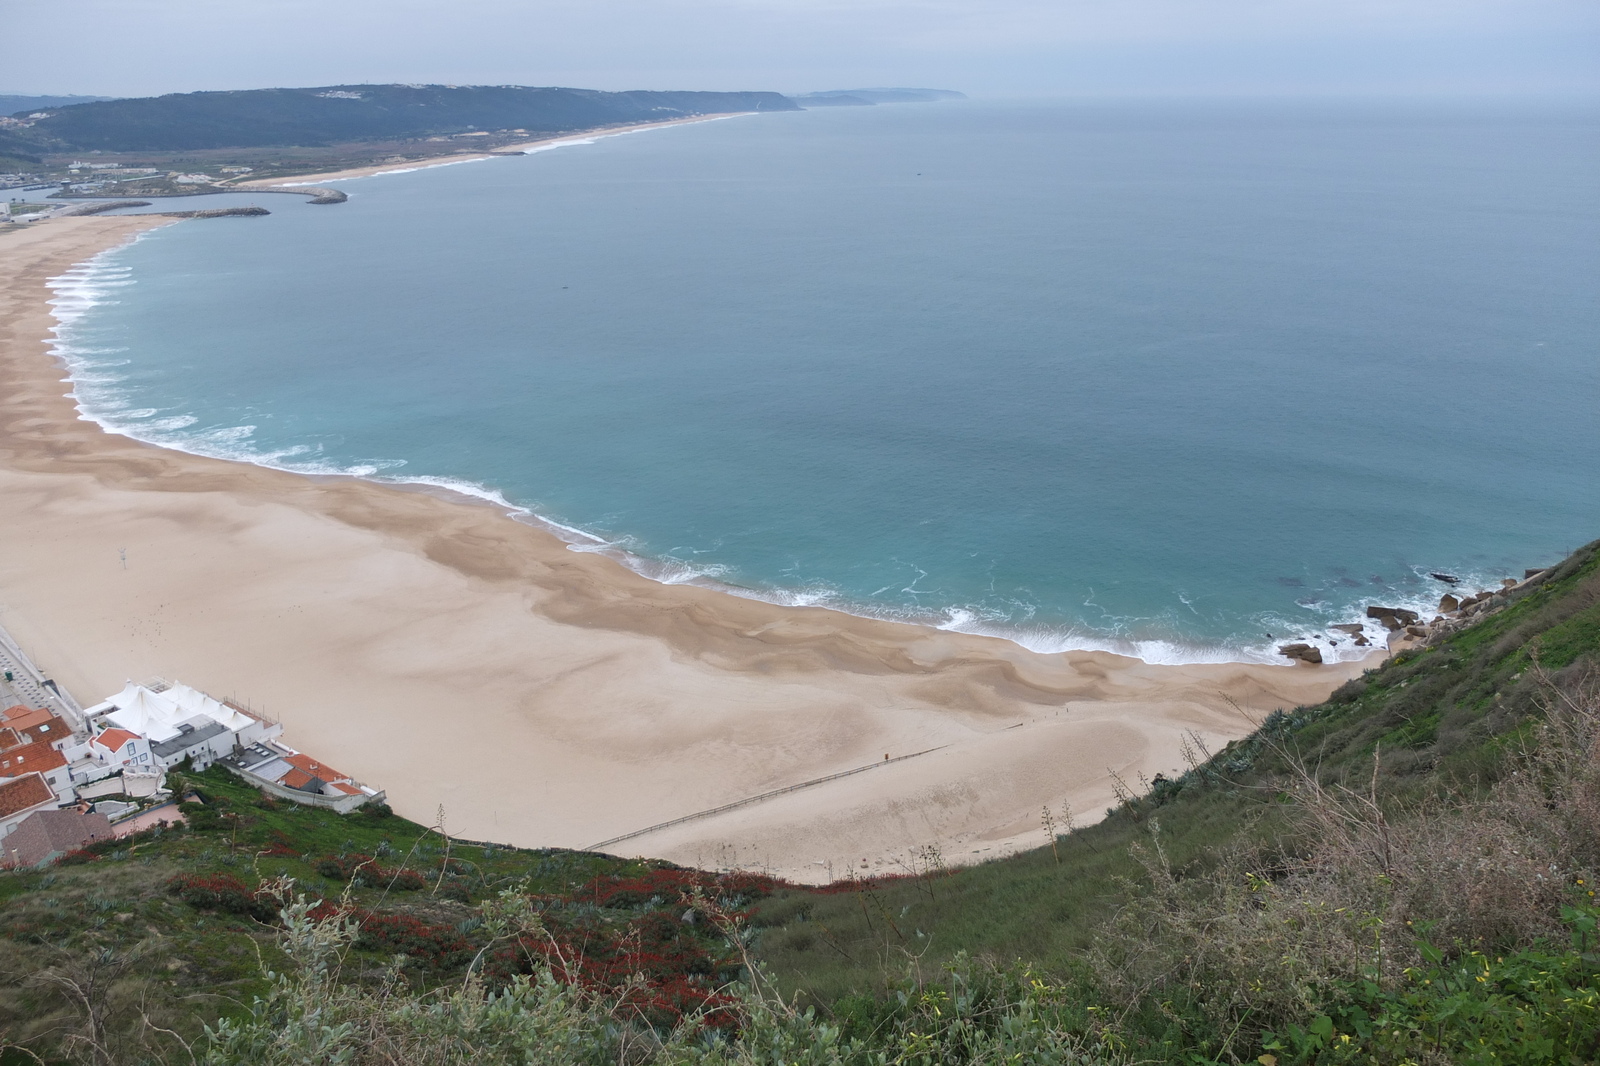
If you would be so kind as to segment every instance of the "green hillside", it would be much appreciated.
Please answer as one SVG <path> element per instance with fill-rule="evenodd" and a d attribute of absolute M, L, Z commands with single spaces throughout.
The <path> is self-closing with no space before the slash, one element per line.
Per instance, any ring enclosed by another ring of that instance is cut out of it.
<path fill-rule="evenodd" d="M 190 776 L 189 827 L 96 846 L 45 870 L 0 875 L 0 1041 L 27 1047 L 0 1061 L 276 1063 L 1189 1063 L 1591 1063 L 1600 1059 L 1600 914 L 1593 891 L 1600 857 L 1600 541 L 1581 550 L 1477 624 L 1369 672 L 1320 705 L 1277 712 L 1252 736 L 1217 753 L 1195 752 L 1191 771 L 1124 802 L 1097 825 L 1065 833 L 1042 817 L 1038 850 L 971 868 L 948 870 L 930 848 L 915 875 L 810 888 L 572 852 L 519 850 L 458 842 L 381 810 L 342 817 L 271 801 L 217 771 Z"/>
<path fill-rule="evenodd" d="M 10 114 L 33 112 L 48 108 L 70 106 L 74 105 L 116 99 L 112 97 L 86 95 L 34 95 L 0 94 L 0 114 Z"/>
<path fill-rule="evenodd" d="M 1103 923 L 1124 898 L 1118 881 L 1143 872 L 1129 847 L 1148 838 L 1151 822 L 1159 822 L 1165 851 L 1175 867 L 1200 873 L 1219 864 L 1222 849 L 1287 847 L 1291 855 L 1304 851 L 1302 814 L 1283 798 L 1297 789 L 1293 759 L 1305 760 L 1322 787 L 1371 788 L 1374 770 L 1383 800 L 1410 809 L 1439 797 L 1477 796 L 1506 770 L 1505 751 L 1525 738 L 1530 723 L 1542 717 L 1549 684 L 1576 685 L 1600 660 L 1600 546 L 1599 541 L 1577 552 L 1514 604 L 1435 647 L 1404 654 L 1339 689 L 1325 704 L 1275 714 L 1253 737 L 1230 745 L 1204 764 L 1088 828 L 1062 837 L 1054 852 L 1048 848 L 935 877 L 933 893 L 918 881 L 884 883 L 872 891 L 927 962 L 939 963 L 959 952 L 1023 958 L 1050 967 L 1065 967 L 1101 935 Z M 761 949 L 791 988 L 814 990 L 822 1001 L 859 985 L 861 969 L 845 959 L 883 949 L 883 921 L 853 898 L 781 892 L 756 920 L 771 927 Z M 829 938 L 816 934 L 817 922 L 827 923 Z"/>
<path fill-rule="evenodd" d="M 316 146 L 338 143 L 419 138 L 477 131 L 518 130 L 542 134 L 711 114 L 799 109 L 791 100 L 773 92 L 610 92 L 556 87 L 405 85 L 346 85 L 192 93 L 105 101 L 48 109 L 39 120 L 20 113 L 27 126 L 12 130 L 43 151 L 176 152 L 224 148 Z"/>

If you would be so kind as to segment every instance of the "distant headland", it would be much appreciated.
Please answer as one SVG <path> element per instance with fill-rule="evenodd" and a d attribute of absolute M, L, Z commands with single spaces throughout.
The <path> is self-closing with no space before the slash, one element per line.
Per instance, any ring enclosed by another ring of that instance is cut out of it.
<path fill-rule="evenodd" d="M 0 105 L 13 113 L 0 117 L 0 190 L 61 186 L 61 194 L 98 197 L 191 195 L 294 176 L 420 163 L 461 155 L 520 151 L 526 144 L 560 136 L 750 113 L 965 99 L 953 90 L 902 88 L 833 90 L 788 96 L 772 91 L 604 91 L 563 87 L 363 84 L 184 93 L 142 98 L 0 96 Z"/>

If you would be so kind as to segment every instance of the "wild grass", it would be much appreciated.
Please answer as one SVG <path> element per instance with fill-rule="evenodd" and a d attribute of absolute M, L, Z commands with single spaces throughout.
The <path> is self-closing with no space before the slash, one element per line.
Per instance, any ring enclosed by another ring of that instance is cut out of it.
<path fill-rule="evenodd" d="M 1042 844 L 1037 851 L 951 871 L 939 880 L 936 899 L 915 881 L 878 881 L 861 893 L 818 894 L 783 890 L 757 908 L 758 954 L 779 975 L 784 987 L 823 1008 L 844 995 L 888 988 L 914 956 L 933 968 L 963 953 L 977 958 L 1026 959 L 1058 973 L 1078 966 L 1122 901 L 1123 885 L 1145 872 L 1132 847 L 1145 841 L 1150 820 L 1159 820 L 1164 860 L 1178 878 L 1194 879 L 1265 847 L 1292 857 L 1313 846 L 1323 830 L 1289 817 L 1289 801 L 1297 789 L 1374 791 L 1382 808 L 1413 811 L 1420 819 L 1484 795 L 1536 738 L 1553 686 L 1569 690 L 1600 657 L 1600 546 L 1600 541 L 1581 549 L 1515 602 L 1436 647 L 1399 656 L 1340 689 L 1324 705 L 1280 711 L 1249 739 L 1231 744 L 1203 766 L 1110 813 L 1104 820 Z"/>

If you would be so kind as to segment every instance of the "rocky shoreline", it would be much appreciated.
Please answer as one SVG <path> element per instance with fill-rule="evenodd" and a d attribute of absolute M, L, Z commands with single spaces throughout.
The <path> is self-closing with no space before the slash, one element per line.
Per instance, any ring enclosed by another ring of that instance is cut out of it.
<path fill-rule="evenodd" d="M 1459 596 L 1452 592 L 1441 596 L 1435 618 L 1426 622 L 1418 612 L 1405 608 L 1369 604 L 1364 613 L 1374 629 L 1381 627 L 1385 644 L 1391 652 L 1429 646 L 1505 607 L 1521 594 L 1546 580 L 1553 568 L 1526 569 L 1524 579 L 1504 578 L 1499 589 L 1485 589 L 1471 595 Z M 1321 649 L 1314 644 L 1302 641 L 1280 645 L 1278 653 L 1298 663 L 1320 665 L 1324 661 Z M 1333 624 L 1330 629 L 1347 635 L 1357 647 L 1373 646 L 1367 623 Z M 1454 587 L 1460 580 L 1448 574 L 1431 574 L 1434 578 Z"/>

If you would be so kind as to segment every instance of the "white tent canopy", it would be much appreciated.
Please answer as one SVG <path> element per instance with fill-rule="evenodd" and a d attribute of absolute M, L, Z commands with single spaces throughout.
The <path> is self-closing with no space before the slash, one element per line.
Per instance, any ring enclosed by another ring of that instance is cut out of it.
<path fill-rule="evenodd" d="M 130 681 L 118 695 L 84 711 L 90 721 L 124 729 L 155 742 L 165 741 L 179 734 L 179 724 L 192 723 L 198 717 L 218 722 L 232 732 L 243 733 L 260 724 L 257 719 L 229 707 L 212 697 L 187 685 L 175 684 L 159 692 Z"/>

